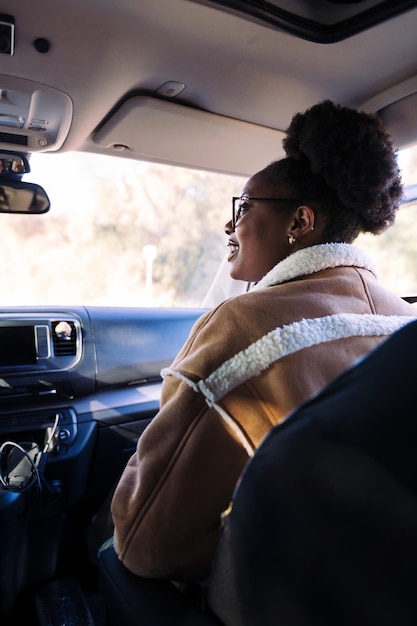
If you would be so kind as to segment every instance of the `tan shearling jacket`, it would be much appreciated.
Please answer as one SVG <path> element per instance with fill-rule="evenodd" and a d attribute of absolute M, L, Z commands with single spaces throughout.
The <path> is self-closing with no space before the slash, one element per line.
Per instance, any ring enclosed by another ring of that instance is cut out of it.
<path fill-rule="evenodd" d="M 164 371 L 160 411 L 140 438 L 137 449 L 123 472 L 112 501 L 115 547 L 120 559 L 129 570 L 144 577 L 194 581 L 203 580 L 208 574 L 218 540 L 222 513 L 228 506 L 236 483 L 247 461 L 268 431 L 291 411 L 393 332 L 416 317 L 416 309 L 381 286 L 369 261 L 362 251 L 349 244 L 324 244 L 307 248 L 294 253 L 275 266 L 250 292 L 230 299 L 203 315 L 195 324 L 187 341 L 170 368 Z"/>

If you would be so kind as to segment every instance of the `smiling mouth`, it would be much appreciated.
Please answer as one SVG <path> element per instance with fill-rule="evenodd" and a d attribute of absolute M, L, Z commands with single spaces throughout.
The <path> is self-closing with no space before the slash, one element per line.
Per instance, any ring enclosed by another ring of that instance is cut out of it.
<path fill-rule="evenodd" d="M 228 261 L 230 260 L 238 253 L 239 249 L 239 245 L 235 242 L 231 240 L 229 240 L 227 244 L 228 251 L 228 255 L 227 257 Z"/>

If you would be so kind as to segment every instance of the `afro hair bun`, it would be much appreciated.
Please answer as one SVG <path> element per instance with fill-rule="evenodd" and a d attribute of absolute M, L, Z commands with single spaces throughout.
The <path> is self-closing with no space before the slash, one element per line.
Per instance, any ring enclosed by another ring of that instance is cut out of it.
<path fill-rule="evenodd" d="M 298 113 L 293 117 L 282 144 L 287 156 L 299 161 L 307 162 L 311 172 L 323 179 L 327 186 L 347 210 L 356 214 L 356 218 L 360 220 L 363 230 L 375 233 L 380 232 L 393 222 L 403 193 L 396 156 L 391 139 L 382 121 L 377 116 L 338 105 L 327 99 L 302 113 Z"/>

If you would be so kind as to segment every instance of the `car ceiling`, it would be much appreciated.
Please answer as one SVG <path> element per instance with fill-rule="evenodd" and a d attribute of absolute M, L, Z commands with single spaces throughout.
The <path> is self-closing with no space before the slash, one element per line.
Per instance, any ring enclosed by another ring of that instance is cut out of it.
<path fill-rule="evenodd" d="M 398 148 L 417 140 L 417 2 L 339 2 L 335 0 L 262 2 L 254 0 L 71 0 L 70 4 L 47 0 L 22 0 L 15 2 L 0 0 L 0 13 L 13 18 L 15 26 L 15 54 L 0 54 L 1 105 L 0 110 L 0 148 L 17 150 L 13 137 L 34 136 L 37 142 L 28 142 L 26 152 L 81 150 L 179 164 L 246 175 L 282 154 L 281 140 L 293 114 L 327 97 L 344 105 L 380 112 L 387 120 Z M 5 128 L 6 136 L 1 133 L 1 114 L 20 114 L 12 94 L 30 93 L 23 129 Z M 60 114 L 50 124 L 59 130 L 45 146 L 37 139 L 48 134 L 27 129 L 27 119 L 48 120 L 55 103 Z M 324 43 L 310 40 L 328 36 L 329 27 L 337 41 Z M 354 20 L 354 34 L 347 36 L 341 25 Z"/>

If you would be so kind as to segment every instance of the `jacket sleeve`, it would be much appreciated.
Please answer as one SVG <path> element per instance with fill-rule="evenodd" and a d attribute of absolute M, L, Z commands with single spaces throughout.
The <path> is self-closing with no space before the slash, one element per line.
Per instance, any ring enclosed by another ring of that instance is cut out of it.
<path fill-rule="evenodd" d="M 115 549 L 124 565 L 137 575 L 153 578 L 168 578 L 178 580 L 202 580 L 208 575 L 213 555 L 217 545 L 222 511 L 228 507 L 235 484 L 249 457 L 232 431 L 217 413 L 206 405 L 204 397 L 185 382 L 174 377 L 164 379 L 161 409 L 140 438 L 136 452 L 131 458 L 122 475 L 112 500 L 112 511 L 114 526 Z M 193 337 L 185 351 L 189 356 L 194 352 L 201 357 L 204 341 Z M 189 357 L 187 363 L 193 363 Z"/>

